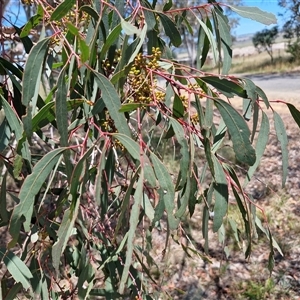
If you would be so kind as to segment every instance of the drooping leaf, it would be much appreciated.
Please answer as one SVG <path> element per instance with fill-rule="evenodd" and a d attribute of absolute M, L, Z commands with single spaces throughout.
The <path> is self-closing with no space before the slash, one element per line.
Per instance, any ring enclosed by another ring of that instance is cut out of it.
<path fill-rule="evenodd" d="M 184 110 L 185 110 L 184 106 L 182 102 L 182 100 L 175 92 L 173 107 L 173 117 L 176 118 L 182 118 L 184 115 Z"/>
<path fill-rule="evenodd" d="M 169 0 L 164 4 L 163 9 L 164 12 L 170 10 L 171 9 L 173 4 L 172 1 L 173 0 Z"/>
<path fill-rule="evenodd" d="M 130 154 L 134 159 L 139 160 L 140 160 L 141 156 L 140 148 L 138 144 L 133 140 L 127 136 L 122 134 L 116 133 L 118 134 L 113 134 L 114 137 L 120 141 Z"/>
<path fill-rule="evenodd" d="M 7 210 L 6 195 L 6 184 L 7 172 L 5 172 L 5 174 L 3 176 L 0 189 L 0 211 L 1 223 L 7 223 L 9 219 L 9 214 Z"/>
<path fill-rule="evenodd" d="M 160 188 L 161 193 L 160 194 L 163 198 L 164 199 L 159 199 L 159 201 L 164 203 L 164 207 L 167 213 L 167 217 L 169 225 L 171 230 L 177 228 L 179 221 L 175 219 L 173 213 L 175 205 L 174 203 L 175 193 L 174 185 L 171 178 L 170 173 L 165 166 L 154 153 L 150 152 L 150 156 L 156 176 L 159 182 Z"/>
<path fill-rule="evenodd" d="M 215 181 L 213 186 L 214 190 L 215 202 L 214 208 L 213 225 L 213 232 L 217 232 L 221 226 L 222 225 L 224 216 L 227 214 L 228 200 L 228 185 L 226 177 L 224 172 L 222 166 L 215 156 L 212 156 L 213 160 L 215 172 Z"/>
<path fill-rule="evenodd" d="M 76 1 L 77 0 L 67 0 L 69 1 L 64 1 L 59 4 L 56 8 L 51 15 L 50 20 L 51 21 L 61 21 L 62 18 L 68 13 L 69 13 L 73 6 L 75 5 Z"/>
<path fill-rule="evenodd" d="M 256 91 L 259 97 L 260 96 L 262 98 L 265 104 L 267 109 L 271 106 L 270 105 L 268 99 L 266 95 L 262 89 L 260 87 L 256 86 Z"/>
<path fill-rule="evenodd" d="M 20 33 L 20 38 L 22 38 L 28 36 L 30 32 L 30 30 L 37 26 L 42 20 L 43 16 L 43 8 L 39 4 L 37 8 L 37 13 L 29 19 L 29 20 L 25 25 L 22 30 L 21 35 Z"/>
<path fill-rule="evenodd" d="M 233 144 L 234 151 L 238 160 L 239 161 L 251 166 L 256 162 L 256 156 L 255 151 L 252 146 L 249 139 L 250 137 L 250 131 L 246 123 L 239 113 L 229 104 L 223 100 L 217 99 L 219 100 L 215 100 L 215 104 L 220 112 L 230 134 Z"/>
<path fill-rule="evenodd" d="M 204 249 L 206 254 L 208 254 L 208 239 L 209 223 L 210 211 L 210 207 L 212 203 L 213 191 L 213 182 L 209 187 L 209 188 L 205 190 L 203 195 L 202 195 L 206 200 L 207 205 L 204 205 L 203 209 L 202 224 L 202 233 L 204 240 L 205 238 Z"/>
<path fill-rule="evenodd" d="M 299 129 L 300 127 L 300 112 L 294 105 L 290 103 L 286 103 L 291 114 L 293 118 L 298 125 Z"/>
<path fill-rule="evenodd" d="M 209 41 L 207 36 L 201 25 L 199 25 L 198 35 L 197 48 L 197 68 L 200 69 L 201 69 L 205 62 L 210 48 Z M 207 22 L 209 21 L 209 18 L 207 18 L 205 22 L 207 26 Z"/>
<path fill-rule="evenodd" d="M 126 118 L 125 118 L 124 114 L 119 112 L 119 110 L 121 106 L 121 101 L 115 89 L 109 80 L 103 75 L 95 71 L 93 71 L 96 77 L 95 78 L 98 85 L 101 90 L 103 100 L 112 118 L 119 133 L 123 133 L 129 137 L 131 136 L 131 133 L 127 124 Z"/>
<path fill-rule="evenodd" d="M 15 134 L 17 140 L 20 141 L 22 138 L 23 132 L 23 128 L 21 122 L 18 117 L 15 113 L 12 108 L 3 96 L 0 94 L 1 103 L 3 107 L 5 114 L 7 120 L 11 129 Z M 31 156 L 28 143 L 27 141 L 23 141 L 22 144 L 21 150 L 22 154 L 22 157 L 28 161 L 29 163 L 31 160 Z"/>
<path fill-rule="evenodd" d="M 215 39 L 211 30 L 201 19 L 196 16 L 196 18 L 200 25 L 204 31 L 209 41 L 210 47 L 210 48 L 212 52 L 215 64 L 217 63 L 218 59 L 218 48 Z M 207 23 L 210 24 L 210 23 L 211 22 Z"/>
<path fill-rule="evenodd" d="M 219 43 L 220 43 L 223 50 L 222 65 L 222 74 L 224 75 L 228 74 L 229 71 L 231 66 L 232 60 L 232 36 L 230 32 L 230 29 L 228 17 L 224 15 L 222 11 L 216 6 L 215 6 L 213 10 L 212 9 L 213 15 L 215 15 L 216 31 L 219 31 Z"/>
<path fill-rule="evenodd" d="M 36 90 L 39 89 L 39 85 L 42 67 L 43 67 L 45 57 L 47 53 L 49 44 L 50 38 L 45 38 L 37 43 L 31 50 L 27 59 L 24 72 L 23 79 L 23 88 L 22 92 L 23 98 L 22 103 L 27 107 L 32 100 L 34 96 L 37 97 Z M 34 106 L 33 109 L 34 111 Z"/>
<path fill-rule="evenodd" d="M 112 45 L 115 43 L 120 36 L 121 30 L 122 32 L 122 28 L 121 24 L 118 24 L 109 34 L 101 50 L 100 54 L 100 58 L 103 59 L 104 59 L 107 53 L 107 52 L 111 46 Z"/>
<path fill-rule="evenodd" d="M 9 231 L 12 237 L 13 238 L 9 244 L 10 248 L 14 246 L 18 239 L 20 233 L 21 223 L 24 222 L 24 228 L 27 233 L 30 229 L 31 219 L 35 197 L 44 183 L 49 174 L 59 159 L 61 154 L 66 150 L 64 148 L 60 148 L 52 151 L 47 154 L 35 165 L 31 174 L 27 176 L 21 188 L 19 195 L 20 203 L 14 208 L 10 222 Z"/>
<path fill-rule="evenodd" d="M 68 110 L 67 106 L 68 94 L 68 87 L 66 81 L 66 76 L 65 71 L 67 69 L 63 68 L 58 77 L 57 82 L 57 86 L 55 104 L 55 112 L 58 132 L 60 136 L 60 145 L 63 147 L 68 147 L 69 142 L 68 141 L 69 136 L 68 133 Z M 69 180 L 71 175 L 72 169 L 72 165 L 70 161 L 70 154 L 68 150 L 63 153 L 66 166 L 66 171 L 67 177 Z"/>
<path fill-rule="evenodd" d="M 126 257 L 124 266 L 120 283 L 119 290 L 119 294 L 123 294 L 125 287 L 126 282 L 129 275 L 129 271 L 132 261 L 133 248 L 134 244 L 134 240 L 136 232 L 136 230 L 139 220 L 139 215 L 141 204 L 143 197 L 143 185 L 144 177 L 143 170 L 141 170 L 141 171 L 134 195 L 134 202 L 131 210 L 129 224 L 130 224 L 128 236 L 127 241 L 127 246 Z"/>
<path fill-rule="evenodd" d="M 73 226 L 77 215 L 76 215 L 72 213 L 70 208 L 68 208 L 64 213 L 59 229 L 57 233 L 57 240 L 54 244 L 52 248 L 52 254 L 53 266 L 57 273 L 59 268 L 61 255 L 64 250 L 71 235 L 73 230 Z"/>
<path fill-rule="evenodd" d="M 175 217 L 181 219 L 184 215 L 188 206 L 190 197 L 191 187 L 191 182 L 190 177 L 187 177 L 184 187 L 181 192 L 179 197 L 178 202 L 179 207 L 175 214 Z"/>
<path fill-rule="evenodd" d="M 11 132 L 7 119 L 6 120 L 5 116 L 0 126 L 0 154 L 6 148 L 9 142 L 10 138 Z M 0 113 L 1 115 L 1 111 Z"/>
<path fill-rule="evenodd" d="M 82 62 L 85 62 L 89 60 L 90 54 L 89 46 L 85 43 L 87 42 L 81 38 L 79 38 L 80 57 Z"/>
<path fill-rule="evenodd" d="M 12 252 L 4 248 L 0 248 L 0 260 L 3 261 L 7 268 L 9 272 L 12 276 L 16 282 L 20 282 L 23 286 L 24 289 L 29 289 L 31 285 L 30 284 L 30 279 L 33 277 L 31 272 L 29 269 L 21 259 Z"/>
<path fill-rule="evenodd" d="M 206 77 L 201 77 L 202 80 L 207 83 L 211 85 L 223 93 L 228 97 L 234 97 L 235 95 L 244 98 L 248 97 L 244 89 L 238 84 L 225 78 L 221 78 L 217 76 L 204 76 Z"/>
<path fill-rule="evenodd" d="M 155 14 L 151 11 L 146 9 L 146 10 L 142 11 L 144 12 L 145 20 L 147 24 L 147 29 L 148 31 L 152 31 L 156 25 L 157 23 L 155 16 Z M 143 5 L 151 9 L 153 9 L 152 8 L 151 4 L 147 1 L 146 0 L 142 0 L 141 3 L 143 3 Z"/>
<path fill-rule="evenodd" d="M 242 17 L 251 19 L 266 25 L 276 24 L 277 22 L 276 16 L 272 13 L 266 12 L 261 10 L 257 7 L 238 6 L 232 5 L 227 4 L 227 6 Z"/>
<path fill-rule="evenodd" d="M 274 123 L 277 137 L 279 141 L 281 146 L 282 162 L 282 168 L 283 172 L 282 179 L 282 187 L 284 187 L 286 180 L 288 172 L 288 148 L 287 150 L 288 143 L 288 139 L 284 124 L 281 118 L 278 113 L 275 111 L 273 112 L 274 116 Z"/>
<path fill-rule="evenodd" d="M 158 13 L 159 16 L 164 29 L 166 34 L 169 38 L 171 42 L 175 47 L 179 47 L 181 45 L 182 41 L 181 36 L 176 26 L 172 20 L 166 15 L 162 13 Z"/>
<path fill-rule="evenodd" d="M 257 100 L 257 87 L 251 80 L 247 78 L 243 78 L 244 88 L 247 94 L 247 98 L 250 98 L 252 101 L 253 102 Z"/>
<path fill-rule="evenodd" d="M 136 40 L 138 42 L 136 46 L 133 48 L 134 50 L 132 54 L 127 63 L 128 64 L 129 64 L 134 61 L 135 58 L 138 53 L 139 53 L 142 46 L 144 44 L 147 32 L 147 23 L 145 23 L 143 27 L 139 36 Z"/>
<path fill-rule="evenodd" d="M 259 166 L 260 162 L 265 150 L 269 137 L 269 135 L 270 127 L 268 118 L 264 112 L 262 112 L 262 117 L 260 129 L 258 137 L 256 144 L 256 160 L 255 164 L 250 167 L 245 178 L 244 185 L 245 187 L 248 182 L 249 182 L 258 166 Z"/>
<path fill-rule="evenodd" d="M 24 106 L 26 106 L 26 113 L 23 117 L 24 130 L 29 141 L 33 133 L 32 128 L 32 113 L 35 113 L 37 100 L 40 87 L 40 81 L 45 58 L 46 54 L 47 54 L 50 38 L 45 38 L 37 43 L 31 50 L 27 59 L 24 72 L 23 79 L 22 95 L 23 95 L 22 101 Z"/>
<path fill-rule="evenodd" d="M 182 127 L 175 119 L 171 118 L 169 118 L 170 123 L 173 129 L 178 142 L 180 144 L 181 148 L 180 152 L 181 156 L 180 163 L 180 167 L 181 179 L 177 187 L 178 188 L 180 189 L 186 182 L 187 178 L 189 175 L 189 162 L 190 158 L 188 146 L 186 137 L 185 136 L 184 131 Z"/>

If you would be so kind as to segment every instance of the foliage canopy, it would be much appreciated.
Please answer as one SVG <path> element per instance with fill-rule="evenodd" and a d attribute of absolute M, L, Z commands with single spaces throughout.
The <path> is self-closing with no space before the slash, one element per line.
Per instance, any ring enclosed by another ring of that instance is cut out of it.
<path fill-rule="evenodd" d="M 281 252 L 269 229 L 263 212 L 264 226 L 256 213 L 257 207 L 245 188 L 259 164 L 268 140 L 269 130 L 269 118 L 263 109 L 270 109 L 271 105 L 263 91 L 248 79 L 228 76 L 232 58 L 230 27 L 222 5 L 213 1 L 193 7 L 173 8 L 170 0 L 158 11 L 156 1 L 73 1 L 64 1 L 56 6 L 33 0 L 36 12 L 22 28 L 14 28 L 28 54 L 25 66 L 10 60 L 8 56 L 0 57 L 0 68 L 3 81 L 1 88 L 1 138 L 0 143 L 2 168 L 0 212 L 2 228 L 7 228 L 11 237 L 8 243 L 1 248 L 0 257 L 8 270 L 1 283 L 2 299 L 13 299 L 19 292 L 30 296 L 38 295 L 43 299 L 66 299 L 76 296 L 80 299 L 99 297 L 110 299 L 132 297 L 151 300 L 163 291 L 149 270 L 156 263 L 151 253 L 152 240 L 160 231 L 165 237 L 165 252 L 169 241 L 177 230 L 179 235 L 185 235 L 182 225 L 195 214 L 201 214 L 205 253 L 209 254 L 209 231 L 225 233 L 224 225 L 228 217 L 233 230 L 238 243 L 245 243 L 245 256 L 250 257 L 252 241 L 256 238 L 256 227 L 265 233 L 270 243 L 269 269 L 273 268 L 274 247 Z M 182 44 L 181 24 L 191 31 L 186 15 L 189 10 L 198 21 L 197 68 L 192 68 L 181 63 L 173 57 L 173 50 Z M 284 125 L 278 113 L 272 110 L 277 134 L 282 147 L 283 185 L 287 175 L 287 138 Z M 276 22 L 274 16 L 259 9 L 226 5 L 242 16 L 268 23 Z M 205 74 L 202 69 L 210 52 L 220 74 Z M 223 147 L 231 147 L 236 155 L 232 160 L 227 160 L 220 154 Z M 229 99 L 238 96 L 243 104 L 242 113 L 231 105 Z M 229 205 L 238 207 L 242 222 L 230 217 Z M 204 256 L 193 244 L 184 250 Z M 299 121 L 299 113 L 293 105 L 289 104 L 293 117 Z M 34 28 L 39 28 L 39 40 L 32 43 Z M 243 176 L 237 173 L 236 164 L 242 165 L 245 171 Z M 247 122 L 251 117 L 253 121 L 250 130 Z M 229 196 L 234 196 L 234 202 L 229 202 Z M 219 233 L 220 238 L 224 243 L 224 235 Z"/>

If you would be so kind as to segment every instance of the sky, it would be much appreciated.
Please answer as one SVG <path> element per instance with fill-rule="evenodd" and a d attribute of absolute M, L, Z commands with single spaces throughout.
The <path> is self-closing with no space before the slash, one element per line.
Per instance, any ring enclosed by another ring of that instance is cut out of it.
<path fill-rule="evenodd" d="M 277 20 L 277 24 L 280 30 L 284 22 L 284 18 L 282 16 L 278 16 L 279 13 L 284 13 L 284 9 L 278 6 L 278 0 L 243 0 L 243 6 L 254 6 L 259 8 L 264 11 L 266 11 L 272 13 L 276 16 Z M 239 25 L 238 26 L 234 31 L 235 35 L 241 35 L 246 34 L 255 33 L 264 29 L 267 28 L 269 29 L 276 25 L 276 24 L 274 24 L 267 26 L 265 25 L 250 19 L 246 19 L 241 17 L 239 21 Z"/>

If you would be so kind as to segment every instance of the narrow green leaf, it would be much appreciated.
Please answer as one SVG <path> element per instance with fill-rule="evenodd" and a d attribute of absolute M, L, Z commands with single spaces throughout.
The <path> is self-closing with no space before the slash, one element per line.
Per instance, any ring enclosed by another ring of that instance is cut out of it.
<path fill-rule="evenodd" d="M 138 108 L 140 108 L 144 106 L 144 104 L 140 103 L 126 103 L 128 104 L 123 104 L 119 110 L 119 112 L 131 112 L 137 109 Z"/>
<path fill-rule="evenodd" d="M 69 1 L 64 1 L 59 4 L 56 8 L 52 14 L 50 18 L 50 21 L 61 21 L 62 18 L 68 13 L 69 13 L 73 6 L 75 5 L 76 1 L 77 0 L 67 0 Z"/>
<path fill-rule="evenodd" d="M 278 113 L 275 111 L 273 112 L 274 116 L 274 123 L 277 136 L 278 139 L 281 145 L 282 159 L 282 167 L 283 171 L 282 182 L 282 187 L 284 187 L 286 180 L 288 172 L 288 148 L 287 150 L 288 143 L 288 139 L 284 124 L 281 118 Z"/>
<path fill-rule="evenodd" d="M 224 15 L 218 7 L 214 7 L 213 13 L 214 11 L 216 15 L 215 17 L 217 25 L 217 28 L 219 31 L 220 40 L 223 51 L 222 66 L 222 74 L 224 75 L 228 74 L 229 71 L 231 66 L 232 60 L 232 48 L 231 50 L 232 42 L 232 36 L 230 32 L 230 29 L 228 17 Z"/>
<path fill-rule="evenodd" d="M 290 103 L 286 103 L 288 108 L 289 109 L 292 116 L 295 121 L 298 125 L 299 129 L 300 127 L 300 112 L 294 105 Z"/>
<path fill-rule="evenodd" d="M 191 184 L 189 201 L 188 205 L 189 211 L 191 218 L 194 213 L 196 204 L 197 204 L 198 184 L 197 179 L 198 181 L 198 169 L 196 165 L 197 164 L 193 164 L 193 171 L 191 179 Z"/>
<path fill-rule="evenodd" d="M 151 152 L 150 156 L 156 176 L 159 182 L 160 188 L 160 195 L 162 195 L 163 199 L 159 199 L 161 203 L 161 201 L 163 201 L 165 209 L 167 213 L 167 217 L 169 225 L 171 230 L 176 229 L 179 223 L 179 220 L 176 220 L 173 214 L 173 213 L 175 206 L 174 202 L 175 194 L 174 184 L 173 183 L 170 174 L 165 166 L 158 158 L 155 154 Z"/>
<path fill-rule="evenodd" d="M 148 31 L 152 31 L 156 25 L 157 23 L 155 16 L 155 14 L 151 11 L 147 10 L 143 10 L 144 16 L 145 16 L 145 20 L 147 24 L 147 29 Z"/>
<path fill-rule="evenodd" d="M 68 92 L 67 88 L 66 79 L 65 68 L 63 68 L 58 77 L 57 84 L 56 96 L 55 105 L 55 112 L 58 132 L 60 136 L 60 143 L 62 147 L 64 147 L 68 146 L 68 121 L 67 100 L 67 96 Z"/>
<path fill-rule="evenodd" d="M 95 71 L 94 70 L 95 78 L 97 84 L 101 90 L 102 96 L 102 98 L 110 114 L 115 123 L 115 125 L 119 133 L 123 133 L 129 137 L 131 136 L 131 133 L 128 126 L 127 121 L 124 115 L 125 114 L 120 113 L 119 110 L 121 106 L 121 102 L 119 97 L 115 89 L 109 80 L 103 75 Z"/>
<path fill-rule="evenodd" d="M 67 22 L 66 25 L 68 29 L 74 36 L 78 36 L 79 34 L 79 29 L 71 23 L 69 22 Z"/>
<path fill-rule="evenodd" d="M 238 6 L 226 4 L 233 11 L 245 18 L 248 18 L 256 21 L 266 25 L 276 24 L 277 22 L 276 16 L 272 13 L 266 12 L 261 10 L 257 7 Z"/>
<path fill-rule="evenodd" d="M 213 56 L 215 64 L 217 63 L 218 57 L 218 50 L 217 45 L 212 32 L 210 28 L 200 19 L 196 16 L 196 18 L 200 25 L 203 29 L 209 41 L 211 51 L 212 51 Z M 211 22 L 207 23 L 210 24 L 210 23 Z"/>
<path fill-rule="evenodd" d="M 8 122 L 8 121 L 4 116 L 4 118 L 0 126 L 0 153 L 2 153 L 7 146 L 9 142 L 11 134 L 11 131 Z M 1 115 L 3 113 L 1 112 L 0 112 Z"/>
<path fill-rule="evenodd" d="M 23 133 L 23 129 L 21 123 L 19 119 L 15 113 L 12 108 L 3 96 L 0 94 L 1 103 L 2 103 L 6 118 L 12 131 L 14 132 L 17 140 L 20 141 L 22 138 Z M 22 148 L 21 146 L 22 157 L 28 161 L 29 163 L 31 160 L 31 156 L 28 143 L 27 141 L 22 141 Z"/>
<path fill-rule="evenodd" d="M 213 232 L 217 232 L 221 226 L 222 225 L 224 216 L 227 214 L 228 202 L 228 186 L 225 174 L 223 170 L 222 166 L 218 160 L 215 156 L 212 156 L 213 160 L 215 172 L 215 181 L 213 186 L 214 190 L 215 202 L 214 208 L 213 225 Z"/>
<path fill-rule="evenodd" d="M 208 254 L 208 239 L 209 223 L 208 225 L 210 214 L 210 207 L 212 203 L 213 191 L 214 190 L 213 188 L 214 184 L 211 184 L 208 189 L 205 190 L 203 195 L 201 196 L 206 198 L 206 201 L 207 205 L 204 205 L 203 209 L 202 226 L 202 233 L 204 240 L 205 238 L 204 249 L 206 254 Z"/>
<path fill-rule="evenodd" d="M 180 167 L 181 179 L 179 183 L 177 188 L 179 189 L 185 185 L 187 178 L 189 175 L 189 160 L 190 160 L 188 144 L 185 135 L 184 131 L 182 127 L 175 119 L 169 117 L 169 121 L 173 129 L 178 142 L 180 144 L 181 148 L 180 152 L 181 156 L 180 161 Z"/>
<path fill-rule="evenodd" d="M 134 50 L 130 58 L 127 63 L 128 64 L 129 64 L 134 61 L 135 58 L 138 53 L 140 52 L 141 48 L 145 42 L 145 40 L 147 32 L 147 23 L 145 23 L 142 29 L 141 34 L 137 38 L 136 40 L 138 43 L 134 49 Z M 134 45 L 135 40 L 132 44 Z"/>
<path fill-rule="evenodd" d="M 107 54 L 107 53 L 109 49 L 117 40 L 120 36 L 122 29 L 121 24 L 118 24 L 109 34 L 101 50 L 100 55 L 100 59 L 104 59 Z"/>
<path fill-rule="evenodd" d="M 212 149 L 212 153 L 216 153 L 216 151 L 220 148 L 225 137 L 225 136 L 227 129 L 226 124 L 225 124 L 223 119 L 222 119 L 215 134 Z"/>
<path fill-rule="evenodd" d="M 267 97 L 263 90 L 257 86 L 256 87 L 256 91 L 258 95 L 262 98 L 265 104 L 267 109 L 271 106 L 270 105 Z"/>
<path fill-rule="evenodd" d="M 37 97 L 36 90 L 39 85 L 41 73 L 44 62 L 45 57 L 47 53 L 49 44 L 50 38 L 45 38 L 37 43 L 31 50 L 27 59 L 24 72 L 23 79 L 23 88 L 22 92 L 23 96 L 23 105 L 27 107 L 32 100 L 34 96 Z M 33 109 L 34 111 L 34 106 Z"/>
<path fill-rule="evenodd" d="M 23 95 L 22 101 L 24 106 L 26 106 L 26 113 L 23 117 L 24 130 L 29 141 L 33 133 L 32 128 L 32 113 L 35 113 L 37 100 L 40 86 L 40 81 L 45 58 L 48 51 L 48 47 L 50 38 L 45 38 L 37 43 L 31 50 L 27 59 L 24 72 L 23 79 L 22 95 Z"/>
<path fill-rule="evenodd" d="M 57 240 L 54 244 L 52 248 L 52 254 L 53 266 L 56 272 L 58 273 L 58 272 L 60 261 L 61 256 L 72 233 L 73 228 L 75 221 L 76 215 L 72 213 L 70 208 L 68 208 L 64 213 L 64 215 L 57 233 Z"/>
<path fill-rule="evenodd" d="M 176 118 L 182 118 L 184 115 L 184 110 L 185 110 L 184 106 L 180 97 L 175 93 L 173 105 L 173 117 Z"/>
<path fill-rule="evenodd" d="M 99 14 L 90 6 L 88 5 L 84 5 L 80 7 L 80 11 L 83 11 L 87 13 L 97 22 L 98 22 L 99 18 Z"/>
<path fill-rule="evenodd" d="M 181 219 L 184 215 L 188 206 L 189 202 L 191 187 L 191 182 L 190 177 L 187 177 L 184 188 L 182 191 L 182 192 L 179 197 L 180 198 L 178 202 L 179 202 L 179 207 L 175 214 L 175 217 Z"/>
<path fill-rule="evenodd" d="M 243 102 L 243 116 L 246 121 L 249 121 L 251 119 L 252 115 L 252 101 L 249 99 L 245 99 L 244 97 Z"/>
<path fill-rule="evenodd" d="M 21 289 L 22 289 L 22 285 L 21 283 L 17 283 L 13 285 L 14 286 L 10 288 L 8 293 L 5 296 L 5 300 L 13 300 L 17 299 L 18 292 L 19 294 Z M 4 281 L 3 279 L 2 283 Z"/>
<path fill-rule="evenodd" d="M 251 99 L 253 103 L 254 102 L 257 100 L 257 87 L 251 80 L 247 78 L 243 78 L 244 88 L 247 94 L 247 98 Z"/>
<path fill-rule="evenodd" d="M 93 280 L 95 276 L 95 272 L 92 266 L 89 262 L 86 262 L 84 266 L 79 268 L 81 272 L 78 279 L 78 295 L 79 299 L 88 299 L 88 298 L 90 291 L 94 285 Z M 83 254 L 82 256 L 81 255 L 83 261 Z"/>
<path fill-rule="evenodd" d="M 169 38 L 171 42 L 175 47 L 179 47 L 181 44 L 182 43 L 181 36 L 176 26 L 173 22 L 167 15 L 160 13 L 158 13 L 160 19 L 165 31 L 165 33 Z"/>
<path fill-rule="evenodd" d="M 210 48 L 208 37 L 205 32 L 201 25 L 199 25 L 198 35 L 197 48 L 197 68 L 200 69 L 201 69 L 205 62 Z M 208 17 L 205 21 L 206 26 L 209 28 L 211 28 L 211 24 L 209 19 Z"/>
<path fill-rule="evenodd" d="M 9 215 L 7 210 L 6 195 L 6 185 L 7 171 L 6 171 L 3 177 L 1 182 L 0 195 L 0 213 L 1 221 L 0 223 L 4 224 L 8 222 L 9 219 Z"/>
<path fill-rule="evenodd" d="M 245 178 L 243 186 L 245 187 L 252 177 L 255 171 L 259 165 L 269 139 L 269 133 L 270 129 L 269 120 L 267 116 L 263 111 L 262 113 L 262 117 L 260 129 L 258 137 L 256 144 L 256 160 L 255 164 L 250 167 Z"/>
<path fill-rule="evenodd" d="M 118 293 L 123 294 L 125 287 L 126 282 L 128 278 L 130 266 L 131 266 L 132 260 L 133 251 L 135 235 L 136 230 L 139 220 L 139 215 L 141 204 L 141 202 L 143 198 L 143 185 L 144 177 L 143 170 L 141 170 L 141 171 L 134 195 L 134 202 L 132 207 L 131 210 L 129 222 L 130 224 L 128 236 L 127 241 L 127 248 L 125 262 L 123 270 L 119 288 Z"/>
<path fill-rule="evenodd" d="M 20 203 L 14 208 L 10 222 L 9 231 L 13 239 L 9 244 L 9 248 L 13 247 L 16 243 L 18 239 L 20 232 L 21 227 L 21 223 L 24 222 L 24 228 L 27 233 L 30 229 L 31 219 L 35 197 L 41 188 L 49 174 L 59 159 L 61 154 L 66 150 L 64 148 L 60 148 L 52 151 L 47 154 L 35 165 L 31 174 L 27 176 L 21 188 L 19 195 Z M 25 216 L 25 222 L 23 221 Z"/>
<path fill-rule="evenodd" d="M 217 76 L 207 76 L 205 77 L 201 77 L 201 80 L 211 85 L 223 93 L 228 97 L 233 97 L 236 95 L 243 98 L 247 98 L 247 95 L 243 87 L 236 83 L 225 78 L 221 78 Z"/>
<path fill-rule="evenodd" d="M 143 164 L 144 174 L 147 181 L 152 187 L 155 187 L 156 183 L 155 175 L 152 166 L 148 157 L 146 154 L 140 151 L 140 147 L 137 142 L 130 138 L 122 134 L 113 134 L 113 137 L 119 140 L 133 158 L 134 159 L 138 161 L 142 160 Z"/>
<path fill-rule="evenodd" d="M 218 99 L 219 100 L 215 100 L 215 104 L 220 112 L 222 116 L 230 134 L 233 144 L 234 151 L 238 160 L 239 161 L 251 166 L 255 163 L 256 159 L 255 151 L 252 146 L 249 139 L 250 137 L 250 131 L 245 121 L 241 116 L 231 105 L 226 102 L 222 100 Z"/>
<path fill-rule="evenodd" d="M 23 38 L 29 35 L 32 28 L 33 29 L 35 27 L 42 21 L 43 17 L 43 10 L 41 6 L 42 5 L 38 5 L 37 12 L 34 16 L 33 15 L 25 25 L 22 30 L 20 36 L 20 38 Z"/>
<path fill-rule="evenodd" d="M 139 161 L 141 156 L 140 148 L 137 142 L 127 136 L 126 135 L 117 133 L 118 134 L 113 134 L 113 138 L 114 137 L 120 141 L 127 150 L 131 156 L 135 159 Z"/>
<path fill-rule="evenodd" d="M 164 4 L 163 9 L 164 12 L 170 10 L 171 9 L 173 5 L 172 0 L 166 0 L 168 1 Z"/>
<path fill-rule="evenodd" d="M 57 86 L 55 104 L 55 113 L 57 125 L 58 132 L 60 136 L 60 145 L 63 147 L 68 147 L 69 143 L 68 142 L 68 111 L 67 107 L 68 91 L 68 87 L 66 81 L 66 76 L 65 72 L 67 67 L 64 67 L 60 73 L 57 80 Z M 66 166 L 66 171 L 67 177 L 69 180 L 72 172 L 72 165 L 70 161 L 70 154 L 69 149 L 63 153 Z"/>
<path fill-rule="evenodd" d="M 149 219 L 149 220 L 152 224 L 152 220 L 153 222 L 155 212 L 153 207 L 147 195 L 147 194 L 144 193 L 141 205 L 146 215 Z M 145 180 L 147 180 L 147 177 L 145 173 Z"/>
<path fill-rule="evenodd" d="M 23 286 L 24 289 L 29 289 L 31 285 L 30 284 L 30 278 L 32 278 L 33 277 L 31 272 L 24 262 L 12 252 L 8 251 L 4 248 L 0 248 L 0 259 L 2 262 L 2 259 L 8 270 L 16 282 L 20 282 Z"/>
<path fill-rule="evenodd" d="M 268 240 L 272 239 L 272 243 L 273 245 L 278 251 L 282 256 L 284 256 L 282 251 L 280 247 L 276 241 L 271 235 L 269 229 L 270 228 L 266 229 L 265 229 L 261 222 L 261 221 L 256 215 L 255 218 L 255 223 L 260 230 L 264 233 L 265 233 L 265 234 L 268 239 Z"/>
<path fill-rule="evenodd" d="M 14 112 L 9 104 L 4 97 L 0 94 L 1 102 L 2 105 L 5 113 L 5 116 L 7 120 L 9 125 L 15 134 L 18 141 L 22 136 L 23 131 L 20 120 L 19 119 Z"/>

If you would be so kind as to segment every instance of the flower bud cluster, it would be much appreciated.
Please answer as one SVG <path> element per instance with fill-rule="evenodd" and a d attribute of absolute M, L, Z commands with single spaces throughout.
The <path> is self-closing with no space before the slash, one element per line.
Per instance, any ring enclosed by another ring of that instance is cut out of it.
<path fill-rule="evenodd" d="M 161 91 L 157 90 L 157 82 L 154 78 L 153 72 L 151 75 L 151 70 L 155 71 L 159 69 L 159 61 L 162 53 L 160 49 L 152 47 L 152 55 L 148 56 L 144 56 L 141 52 L 137 55 L 131 68 L 129 72 L 128 81 L 130 92 L 129 90 L 130 97 L 129 102 L 132 103 L 149 104 L 154 101 L 164 101 L 165 93 Z"/>

